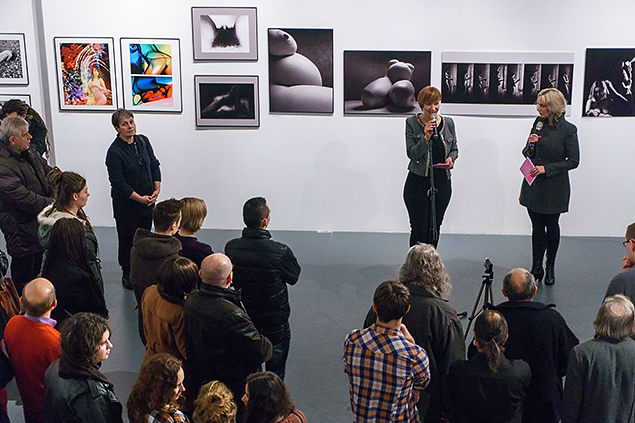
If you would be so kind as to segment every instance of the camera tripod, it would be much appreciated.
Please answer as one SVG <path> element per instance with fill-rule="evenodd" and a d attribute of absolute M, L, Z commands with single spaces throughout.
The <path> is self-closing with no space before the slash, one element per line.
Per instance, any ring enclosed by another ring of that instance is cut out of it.
<path fill-rule="evenodd" d="M 464 334 L 464 341 L 470 332 L 470 328 L 474 320 L 483 310 L 487 309 L 489 305 L 493 304 L 493 295 L 492 284 L 494 275 L 492 262 L 486 257 L 484 264 L 485 269 L 482 277 L 482 281 L 480 289 L 469 318 L 468 319 L 468 324 Z M 483 299 L 482 306 L 478 311 L 476 310 L 482 297 Z"/>

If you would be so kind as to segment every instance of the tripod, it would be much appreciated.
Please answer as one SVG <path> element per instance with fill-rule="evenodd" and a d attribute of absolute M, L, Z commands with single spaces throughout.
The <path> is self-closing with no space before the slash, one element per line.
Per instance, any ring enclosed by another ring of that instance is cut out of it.
<path fill-rule="evenodd" d="M 439 230 L 437 226 L 436 205 L 436 198 L 437 190 L 435 186 L 434 175 L 432 151 L 432 144 L 433 138 L 431 137 L 428 143 L 428 164 L 430 187 L 427 193 L 430 200 L 430 219 L 431 243 L 436 248 L 439 238 Z M 436 126 L 435 126 L 433 137 L 438 137 Z M 434 114 L 435 124 L 436 125 L 436 114 Z"/>
<path fill-rule="evenodd" d="M 468 319 L 468 325 L 464 334 L 464 340 L 467 339 L 473 320 L 484 310 L 488 308 L 488 305 L 493 304 L 493 295 L 492 284 L 494 275 L 493 270 L 493 265 L 487 257 L 484 263 L 485 270 L 482 276 L 482 281 L 481 286 L 470 316 Z M 483 294 L 484 294 L 482 306 L 477 313 L 477 308 Z"/>

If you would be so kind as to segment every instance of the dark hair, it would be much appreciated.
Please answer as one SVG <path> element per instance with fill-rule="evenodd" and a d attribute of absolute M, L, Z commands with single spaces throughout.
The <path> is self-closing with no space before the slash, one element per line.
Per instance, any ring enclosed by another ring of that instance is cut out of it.
<path fill-rule="evenodd" d="M 197 399 L 194 401 L 196 408 L 193 413 L 193 423 L 235 423 L 236 419 L 237 407 L 230 389 L 221 382 L 216 380 L 207 383 L 201 387 Z"/>
<path fill-rule="evenodd" d="M 625 236 L 626 239 L 629 240 L 635 239 L 635 223 L 631 223 L 627 228 Z"/>
<path fill-rule="evenodd" d="M 275 373 L 267 371 L 254 373 L 247 377 L 246 382 L 249 394 L 246 409 L 244 423 L 274 423 L 279 416 L 285 417 L 292 413 L 295 408 L 292 402 L 289 394 L 281 378 Z"/>
<path fill-rule="evenodd" d="M 165 232 L 169 230 L 171 225 L 179 220 L 181 216 L 181 206 L 179 201 L 173 198 L 157 203 L 153 211 L 153 220 L 156 232 Z"/>
<path fill-rule="evenodd" d="M 56 211 L 66 211 L 73 200 L 73 195 L 82 191 L 86 186 L 86 179 L 79 174 L 69 171 L 61 171 L 58 167 L 54 167 L 48 174 L 46 179 L 49 185 L 53 188 L 55 199 L 53 206 L 45 216 L 49 216 Z M 84 208 L 80 208 L 77 213 L 78 218 L 85 220 L 87 226 L 92 232 L 93 229 L 89 222 L 88 218 L 83 209 Z"/>
<path fill-rule="evenodd" d="M 140 369 L 138 378 L 130 393 L 127 402 L 128 416 L 131 423 L 143 423 L 147 422 L 146 415 L 153 411 L 163 409 L 167 406 L 170 411 L 175 411 L 179 409 L 178 403 L 175 401 L 174 397 L 178 379 L 178 373 L 182 368 L 182 362 L 168 353 L 161 353 L 154 356 Z"/>
<path fill-rule="evenodd" d="M 120 123 L 122 119 L 131 117 L 134 118 L 134 114 L 130 111 L 126 109 L 120 108 L 119 107 L 112 115 L 111 119 L 112 125 L 116 128 L 118 128 Z"/>
<path fill-rule="evenodd" d="M 63 355 L 78 366 L 84 368 L 93 366 L 95 353 L 101 342 L 103 336 L 106 331 L 112 334 L 107 320 L 103 317 L 94 313 L 80 312 L 63 321 L 60 328 L 61 336 L 61 350 Z"/>
<path fill-rule="evenodd" d="M 534 276 L 529 272 L 525 270 L 525 279 L 519 283 L 515 283 L 513 280 L 513 273 L 511 271 L 504 276 L 503 281 L 503 288 L 507 294 L 507 298 L 511 301 L 522 301 L 530 299 L 533 297 L 536 284 Z"/>
<path fill-rule="evenodd" d="M 189 259 L 184 257 L 176 257 L 164 261 L 159 267 L 157 275 L 158 286 L 157 288 L 162 297 L 166 297 L 172 302 L 183 304 L 184 296 L 198 287 L 199 278 L 197 265 Z"/>
<path fill-rule="evenodd" d="M 506 320 L 502 314 L 497 311 L 491 310 L 485 310 L 476 319 L 474 327 L 475 338 L 478 345 L 484 352 L 487 357 L 489 368 L 494 372 L 496 372 L 501 360 L 504 349 L 503 345 L 508 335 L 508 326 Z"/>
<path fill-rule="evenodd" d="M 255 229 L 259 229 L 261 225 L 262 220 L 269 216 L 270 211 L 266 203 L 266 199 L 262 197 L 255 197 L 250 199 L 244 204 L 243 211 L 243 218 L 245 225 L 249 228 Z"/>
<path fill-rule="evenodd" d="M 21 100 L 17 99 L 11 99 L 7 101 L 2 105 L 2 111 L 5 117 L 12 113 L 16 112 L 18 116 L 22 117 L 22 115 L 27 115 L 30 108 L 28 104 Z"/>
<path fill-rule="evenodd" d="M 88 258 L 87 245 L 84 224 L 79 220 L 75 218 L 61 218 L 56 221 L 51 230 L 46 257 L 43 267 L 42 272 L 43 277 L 47 278 L 49 273 L 50 264 L 56 260 L 64 260 L 78 267 L 86 272 L 93 277 Z"/>
<path fill-rule="evenodd" d="M 393 281 L 384 281 L 376 288 L 373 299 L 373 304 L 375 305 L 377 316 L 381 322 L 387 323 L 392 320 L 398 319 L 404 316 L 407 312 L 410 305 L 411 297 L 410 292 L 406 286 L 399 282 Z"/>

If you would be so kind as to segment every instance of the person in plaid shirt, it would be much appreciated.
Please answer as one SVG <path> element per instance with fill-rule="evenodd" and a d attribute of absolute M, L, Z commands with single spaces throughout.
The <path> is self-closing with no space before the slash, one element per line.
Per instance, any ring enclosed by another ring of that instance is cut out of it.
<path fill-rule="evenodd" d="M 430 379 L 428 357 L 426 351 L 417 345 L 401 320 L 410 308 L 410 292 L 403 284 L 393 281 L 387 281 L 380 284 L 374 293 L 373 309 L 377 314 L 377 322 L 366 329 L 357 329 L 350 332 L 345 339 L 343 360 L 345 364 L 345 371 L 349 377 L 351 404 L 355 422 L 421 422 L 416 405 L 420 391 L 426 387 Z"/>

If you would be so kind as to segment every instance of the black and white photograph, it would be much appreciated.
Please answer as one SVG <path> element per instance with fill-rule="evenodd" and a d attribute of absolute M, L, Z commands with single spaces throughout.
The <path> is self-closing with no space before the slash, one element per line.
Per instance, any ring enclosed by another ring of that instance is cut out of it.
<path fill-rule="evenodd" d="M 28 76 L 26 56 L 25 39 L 24 34 L 0 34 L 0 85 L 28 85 Z"/>
<path fill-rule="evenodd" d="M 217 60 L 221 61 L 240 60 L 258 60 L 257 33 L 257 16 L 255 7 L 240 8 L 236 7 L 192 7 L 192 20 L 194 55 L 194 60 Z"/>
<path fill-rule="evenodd" d="M 420 90 L 426 86 L 430 85 L 431 57 L 431 51 L 344 51 L 344 113 L 348 115 L 361 115 L 365 114 L 380 115 L 401 115 L 419 113 L 420 109 L 417 103 L 416 98 Z M 450 88 L 456 91 L 456 68 L 453 83 Z"/>
<path fill-rule="evenodd" d="M 449 114 L 531 116 L 535 115 L 535 102 L 540 89 L 552 87 L 562 91 L 568 104 L 566 114 L 570 114 L 571 95 L 573 70 L 573 53 L 514 53 L 442 52 L 442 93 L 445 112 Z"/>
<path fill-rule="evenodd" d="M 196 125 L 200 127 L 259 127 L 259 117 L 258 76 L 195 76 L 196 116 Z"/>
<path fill-rule="evenodd" d="M 268 33 L 270 108 L 270 113 L 332 114 L 334 108 L 333 101 L 333 29 L 295 29 L 269 28 Z"/>
<path fill-rule="evenodd" d="M 635 106 L 633 96 L 633 62 L 635 62 L 635 48 L 614 48 L 612 49 L 586 49 L 586 56 L 584 86 L 584 105 L 582 113 L 585 117 L 635 116 Z"/>

